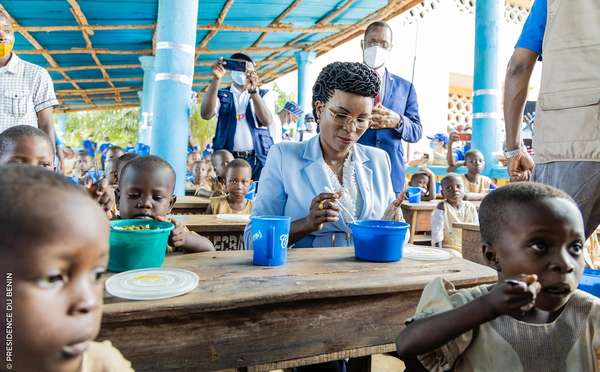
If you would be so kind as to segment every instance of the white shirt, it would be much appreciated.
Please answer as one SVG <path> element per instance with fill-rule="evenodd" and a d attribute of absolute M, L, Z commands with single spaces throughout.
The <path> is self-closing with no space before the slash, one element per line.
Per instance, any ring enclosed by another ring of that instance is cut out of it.
<path fill-rule="evenodd" d="M 230 89 L 233 95 L 237 116 L 237 123 L 234 138 L 234 142 L 233 151 L 250 151 L 254 150 L 254 147 L 252 139 L 252 135 L 246 117 L 246 109 L 249 103 L 251 106 L 251 110 L 253 114 L 255 125 L 257 127 L 258 120 L 257 120 L 253 104 L 251 100 L 251 96 L 247 90 L 242 91 L 238 89 L 232 84 Z M 220 103 L 218 100 L 215 111 L 217 116 L 220 108 Z M 263 99 L 269 94 L 268 92 Z"/>
<path fill-rule="evenodd" d="M 22 60 L 17 55 L 13 53 L 11 58 L 7 65 L 0 69 L 0 132 L 11 127 L 19 125 L 28 125 L 38 127 L 38 122 L 37 113 L 45 109 L 57 106 L 59 103 L 56 98 L 52 81 L 47 71 L 41 67 Z"/>

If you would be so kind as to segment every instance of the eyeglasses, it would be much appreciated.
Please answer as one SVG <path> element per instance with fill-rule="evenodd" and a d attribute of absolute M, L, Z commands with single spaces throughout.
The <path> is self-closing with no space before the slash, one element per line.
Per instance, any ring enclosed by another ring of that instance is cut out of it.
<path fill-rule="evenodd" d="M 354 123 L 356 129 L 362 130 L 368 128 L 371 122 L 371 117 L 354 118 L 353 116 L 342 113 L 338 113 L 329 107 L 326 107 L 336 123 L 341 126 L 348 126 Z"/>

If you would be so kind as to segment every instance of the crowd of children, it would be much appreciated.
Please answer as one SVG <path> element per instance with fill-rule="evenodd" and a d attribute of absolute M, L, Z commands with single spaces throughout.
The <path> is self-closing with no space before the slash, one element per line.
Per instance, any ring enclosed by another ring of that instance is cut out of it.
<path fill-rule="evenodd" d="M 581 214 L 569 196 L 551 187 L 530 183 L 514 184 L 494 190 L 491 180 L 481 175 L 485 161 L 479 151 L 470 150 L 465 153 L 464 164 L 469 171 L 464 175 L 450 173 L 441 180 L 441 198 L 432 214 L 432 243 L 461 255 L 460 233 L 454 223 L 480 223 L 483 257 L 498 273 L 498 283 L 457 290 L 442 279 L 436 279 L 425 288 L 415 314 L 397 339 L 397 353 L 410 371 L 591 371 L 600 369 L 600 300 L 576 289 L 584 267 L 584 234 Z M 15 349 L 20 371 L 132 371 L 132 366 L 109 341 L 93 342 L 99 332 L 102 313 L 103 284 L 102 277 L 108 263 L 108 219 L 157 219 L 172 222 L 175 226 L 169 237 L 169 252 L 203 252 L 215 250 L 211 242 L 170 217 L 176 198 L 174 194 L 176 175 L 170 164 L 156 156 L 128 153 L 116 146 L 106 147 L 102 171 L 95 166 L 95 157 L 85 150 L 80 153 L 74 167 L 79 182 L 75 183 L 56 173 L 52 142 L 42 130 L 28 126 L 17 126 L 0 133 L 0 228 L 3 271 L 16 273 L 14 305 L 22 315 L 14 320 L 20 331 Z M 249 214 L 253 203 L 246 197 L 253 182 L 251 166 L 245 160 L 235 159 L 228 151 L 220 150 L 204 156 L 194 152 L 188 156 L 189 184 L 200 195 L 210 197 L 208 214 Z M 426 167 L 411 176 L 409 185 L 421 189 L 424 200 L 433 201 L 438 196 L 434 174 Z M 14 255 L 8 249 L 17 245 L 24 254 Z M 479 211 L 469 200 L 482 201 Z"/>

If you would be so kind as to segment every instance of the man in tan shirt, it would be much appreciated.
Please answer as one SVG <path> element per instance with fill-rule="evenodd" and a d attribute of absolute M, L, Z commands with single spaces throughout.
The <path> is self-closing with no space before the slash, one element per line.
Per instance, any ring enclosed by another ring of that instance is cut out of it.
<path fill-rule="evenodd" d="M 508 67 L 505 83 L 504 110 L 506 129 L 505 155 L 509 160 L 509 171 L 512 180 L 519 181 L 531 180 L 551 185 L 568 193 L 576 202 L 584 217 L 586 237 L 590 236 L 600 224 L 600 70 L 598 66 L 600 56 L 600 3 L 580 0 L 536 0 Z M 536 61 L 543 56 L 542 82 L 537 107 L 533 147 L 535 152 L 534 160 L 529 156 L 521 144 L 520 131 L 529 80 Z"/>

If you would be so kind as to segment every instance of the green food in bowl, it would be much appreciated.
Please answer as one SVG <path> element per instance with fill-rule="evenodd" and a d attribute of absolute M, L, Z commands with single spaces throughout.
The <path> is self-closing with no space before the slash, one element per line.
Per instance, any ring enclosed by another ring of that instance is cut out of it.
<path fill-rule="evenodd" d="M 163 263 L 167 247 L 169 235 L 174 226 L 172 223 L 162 221 L 138 219 L 129 219 L 125 220 L 115 220 L 110 222 L 110 245 L 108 270 L 112 272 L 119 272 L 136 269 L 160 267 Z"/>

